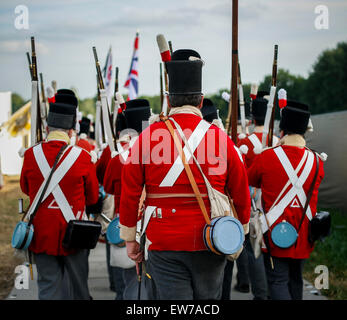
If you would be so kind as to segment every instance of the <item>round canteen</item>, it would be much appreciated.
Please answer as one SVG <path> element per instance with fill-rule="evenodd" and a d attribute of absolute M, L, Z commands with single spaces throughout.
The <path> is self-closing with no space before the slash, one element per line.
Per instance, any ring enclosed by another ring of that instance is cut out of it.
<path fill-rule="evenodd" d="M 30 227 L 27 239 L 23 247 L 23 243 L 27 230 L 28 226 L 28 222 L 21 221 L 16 225 L 12 238 L 12 247 L 18 249 L 22 249 L 24 250 L 28 248 L 31 242 L 33 236 L 34 230 L 34 229 L 33 225 L 30 225 Z"/>
<path fill-rule="evenodd" d="M 120 238 L 119 218 L 120 217 L 117 217 L 112 220 L 107 228 L 106 233 L 106 237 L 109 242 L 115 245 L 121 244 L 124 240 Z"/>
<path fill-rule="evenodd" d="M 274 244 L 279 247 L 282 248 L 288 248 L 293 245 L 296 241 L 298 236 L 296 229 L 289 223 L 285 221 L 283 221 L 276 225 L 273 229 L 271 233 L 271 238 Z"/>
<path fill-rule="evenodd" d="M 210 249 L 206 237 L 208 236 L 215 250 L 224 254 L 233 254 L 239 251 L 243 244 L 244 240 L 244 232 L 242 224 L 236 219 L 232 217 L 228 216 L 223 216 L 211 220 L 211 225 L 206 225 L 204 229 L 204 241 L 206 246 Z M 208 228 L 209 230 L 209 236 L 208 233 Z"/>

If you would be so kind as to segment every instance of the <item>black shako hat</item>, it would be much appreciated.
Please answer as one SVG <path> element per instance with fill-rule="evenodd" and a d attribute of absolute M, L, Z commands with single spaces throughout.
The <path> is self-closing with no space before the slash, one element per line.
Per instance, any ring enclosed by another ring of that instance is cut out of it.
<path fill-rule="evenodd" d="M 118 114 L 117 120 L 118 122 L 118 117 L 120 118 L 119 123 L 124 123 L 126 128 L 121 129 L 117 127 L 117 131 L 120 131 L 124 129 L 133 129 L 140 133 L 143 129 L 143 121 L 147 122 L 147 127 L 149 118 L 151 114 L 150 105 L 148 100 L 144 99 L 135 99 L 126 101 L 126 109 L 123 111 L 125 119 L 125 124 L 122 119 L 122 114 Z M 119 126 L 122 127 L 122 124 Z"/>
<path fill-rule="evenodd" d="M 63 94 L 57 93 L 55 96 L 55 102 L 60 103 L 72 105 L 76 107 L 76 109 L 78 105 L 78 101 L 76 97 L 72 95 L 68 94 Z"/>
<path fill-rule="evenodd" d="M 203 119 L 207 121 L 208 122 L 212 123 L 213 120 L 218 119 L 218 114 L 217 109 L 211 100 L 207 98 L 204 98 L 203 103 L 201 110 L 203 117 Z"/>
<path fill-rule="evenodd" d="M 69 130 L 70 129 L 74 129 L 76 124 L 76 109 L 77 108 L 72 105 L 60 103 L 52 103 L 54 104 L 50 104 L 49 109 L 47 120 L 47 125 L 50 127 Z"/>
<path fill-rule="evenodd" d="M 86 117 L 82 117 L 81 121 L 80 122 L 80 128 L 79 135 L 83 133 L 86 133 L 84 134 L 89 135 L 90 127 L 90 123 L 91 123 L 90 119 Z"/>
<path fill-rule="evenodd" d="M 270 94 L 266 91 L 258 91 L 256 98 L 252 101 L 251 110 L 252 116 L 254 120 L 259 121 L 264 121 L 265 119 L 267 108 L 268 100 L 263 97 Z"/>
<path fill-rule="evenodd" d="M 309 122 L 310 114 L 308 105 L 299 102 L 293 101 L 287 101 L 287 106 L 282 109 L 281 114 L 281 118 L 279 126 L 281 131 L 282 129 L 286 133 L 294 133 L 303 135 L 306 131 Z"/>
<path fill-rule="evenodd" d="M 72 90 L 68 89 L 59 89 L 58 91 L 57 89 L 57 94 L 65 94 L 75 96 L 75 94 Z"/>
<path fill-rule="evenodd" d="M 165 63 L 169 79 L 169 95 L 190 95 L 201 94 L 202 86 L 202 70 L 203 62 L 200 56 L 196 51 L 189 49 L 181 49 L 173 52 L 172 56 L 170 61 Z"/>

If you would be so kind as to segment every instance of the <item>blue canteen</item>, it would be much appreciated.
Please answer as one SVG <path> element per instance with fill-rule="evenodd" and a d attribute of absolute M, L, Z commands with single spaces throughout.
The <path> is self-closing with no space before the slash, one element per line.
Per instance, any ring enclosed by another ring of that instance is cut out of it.
<path fill-rule="evenodd" d="M 16 226 L 12 236 L 12 247 L 18 249 L 26 250 L 29 246 L 33 237 L 34 232 L 34 228 L 32 224 L 30 225 L 27 238 L 24 244 L 22 243 L 24 242 L 28 227 L 28 223 L 23 221 L 20 221 Z"/>
<path fill-rule="evenodd" d="M 279 247 L 282 248 L 288 248 L 293 245 L 296 241 L 298 236 L 298 234 L 295 228 L 289 223 L 285 221 L 281 222 L 275 226 L 271 232 L 271 238 L 274 244 Z"/>
<path fill-rule="evenodd" d="M 236 219 L 227 215 L 222 217 L 218 217 L 211 220 L 211 225 L 206 225 L 204 231 L 204 241 L 206 246 L 210 249 L 206 240 L 207 235 L 206 232 L 207 228 L 210 228 L 210 241 L 213 245 L 216 250 L 226 255 L 233 254 L 239 251 L 243 244 L 244 240 L 244 232 L 242 224 Z"/>
<path fill-rule="evenodd" d="M 120 238 L 119 218 L 119 217 L 117 217 L 113 219 L 108 226 L 106 232 L 106 237 L 109 242 L 115 245 L 116 245 L 120 244 L 124 242 L 124 240 Z"/>

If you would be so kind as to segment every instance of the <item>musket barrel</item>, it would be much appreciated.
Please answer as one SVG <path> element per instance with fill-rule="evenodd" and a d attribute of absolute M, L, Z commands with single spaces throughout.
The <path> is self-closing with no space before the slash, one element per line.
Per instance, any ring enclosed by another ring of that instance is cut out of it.
<path fill-rule="evenodd" d="M 269 126 L 268 139 L 268 147 L 271 147 L 273 143 L 273 131 L 274 127 L 275 109 L 275 104 L 276 96 L 274 96 L 273 105 L 270 122 Z M 277 85 L 277 69 L 278 51 L 278 44 L 274 45 L 274 56 L 272 74 L 272 87 L 276 87 Z"/>
<path fill-rule="evenodd" d="M 36 81 L 38 80 L 37 71 L 36 55 L 35 46 L 35 42 L 34 37 L 31 37 L 31 45 L 32 59 L 31 57 L 32 64 L 31 62 L 32 68 L 32 80 Z"/>
<path fill-rule="evenodd" d="M 238 0 L 233 0 L 232 3 L 232 70 L 231 93 L 231 97 L 230 101 L 231 105 L 231 122 L 229 119 L 229 126 L 231 123 L 231 137 L 234 143 L 237 144 L 237 129 L 238 107 L 238 94 L 237 90 L 238 78 Z M 230 131 L 230 126 L 229 129 Z"/>
<path fill-rule="evenodd" d="M 26 54 L 28 62 L 30 74 L 31 78 L 32 76 L 32 64 L 29 52 L 26 52 Z"/>
<path fill-rule="evenodd" d="M 104 86 L 101 72 L 100 67 L 100 66 L 97 54 L 96 47 L 93 47 L 93 51 L 96 67 L 97 72 L 98 82 L 100 89 L 104 89 Z"/>

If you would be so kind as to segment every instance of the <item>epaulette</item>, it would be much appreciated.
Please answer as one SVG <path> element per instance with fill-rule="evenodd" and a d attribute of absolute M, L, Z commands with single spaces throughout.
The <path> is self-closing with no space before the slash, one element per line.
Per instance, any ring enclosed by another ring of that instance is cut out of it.
<path fill-rule="evenodd" d="M 18 155 L 22 158 L 23 158 L 26 152 L 27 151 L 42 143 L 43 142 L 45 141 L 40 141 L 31 146 L 27 148 L 21 147 L 18 151 Z"/>
<path fill-rule="evenodd" d="M 323 152 L 319 153 L 318 151 L 311 149 L 307 147 L 305 148 L 313 152 L 324 162 L 327 160 L 328 156 L 327 154 Z"/>
<path fill-rule="evenodd" d="M 98 158 L 97 157 L 97 156 L 96 152 L 92 150 L 89 153 L 87 150 L 76 145 L 72 146 L 72 148 L 78 148 L 87 153 L 90 157 L 92 163 L 96 163 Z"/>
<path fill-rule="evenodd" d="M 242 133 L 241 132 L 238 136 L 238 139 L 241 140 L 246 138 L 248 136 L 246 134 Z"/>

